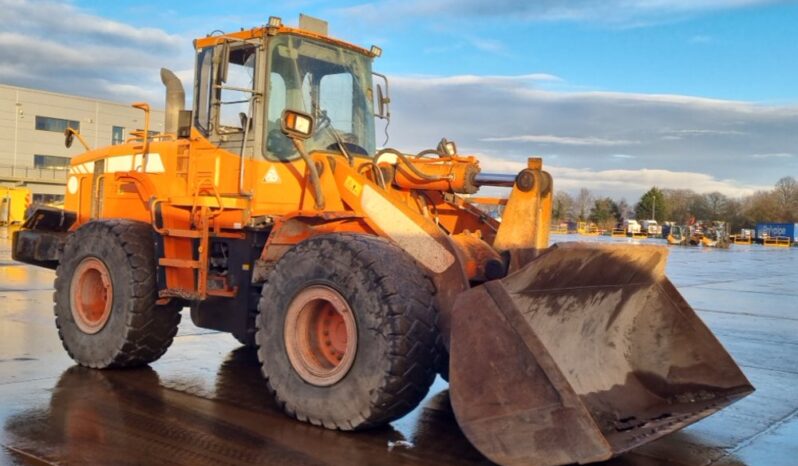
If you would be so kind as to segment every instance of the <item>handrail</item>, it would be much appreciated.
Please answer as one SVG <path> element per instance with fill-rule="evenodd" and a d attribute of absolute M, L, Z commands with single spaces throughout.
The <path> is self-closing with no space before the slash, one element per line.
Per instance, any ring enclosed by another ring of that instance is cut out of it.
<path fill-rule="evenodd" d="M 150 114 L 151 112 L 149 104 L 141 102 L 132 104 L 132 107 L 144 111 L 145 117 L 144 127 L 142 137 L 143 144 L 142 155 L 143 153 L 141 171 L 146 172 L 148 162 L 148 158 L 150 142 L 149 130 L 150 126 Z M 135 164 L 136 158 L 135 150 L 131 162 L 131 172 L 136 170 Z M 134 135 L 132 131 L 130 135 Z"/>

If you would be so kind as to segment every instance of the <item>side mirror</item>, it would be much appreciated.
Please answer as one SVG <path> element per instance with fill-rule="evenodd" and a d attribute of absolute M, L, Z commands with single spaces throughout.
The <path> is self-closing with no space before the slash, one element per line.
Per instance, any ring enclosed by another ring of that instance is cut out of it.
<path fill-rule="evenodd" d="M 293 110 L 287 109 L 282 112 L 281 123 L 282 132 L 287 136 L 292 139 L 306 140 L 312 136 L 314 127 L 314 119 L 308 114 Z"/>
<path fill-rule="evenodd" d="M 91 150 L 85 140 L 78 131 L 69 127 L 64 130 L 65 142 L 65 148 L 71 148 L 76 137 L 87 152 Z"/>
<path fill-rule="evenodd" d="M 67 149 L 71 147 L 74 141 L 74 133 L 72 129 L 70 128 L 66 128 L 64 132 L 65 138 L 65 146 Z"/>
<path fill-rule="evenodd" d="M 382 86 L 378 84 L 377 87 L 377 95 L 378 111 L 377 116 L 381 118 L 385 118 L 386 113 L 387 109 L 386 107 L 388 103 L 385 98 L 383 92 Z"/>
<path fill-rule="evenodd" d="M 377 111 L 375 115 L 378 118 L 390 120 L 390 103 L 391 101 L 389 91 L 388 80 L 386 76 L 378 73 L 373 73 L 374 76 L 381 78 L 384 82 L 385 87 L 384 90 L 381 84 L 377 84 Z"/>

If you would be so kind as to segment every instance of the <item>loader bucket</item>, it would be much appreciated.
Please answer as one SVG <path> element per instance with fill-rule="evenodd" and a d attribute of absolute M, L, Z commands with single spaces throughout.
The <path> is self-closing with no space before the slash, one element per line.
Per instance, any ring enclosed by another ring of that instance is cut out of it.
<path fill-rule="evenodd" d="M 509 276 L 471 289 L 458 296 L 452 317 L 450 353 L 450 397 L 458 421 L 467 438 L 489 459 L 503 465 L 553 465 L 602 461 L 687 426 L 719 410 L 755 390 L 736 364 L 664 274 L 667 251 L 666 247 L 567 243 L 554 246 Z"/>

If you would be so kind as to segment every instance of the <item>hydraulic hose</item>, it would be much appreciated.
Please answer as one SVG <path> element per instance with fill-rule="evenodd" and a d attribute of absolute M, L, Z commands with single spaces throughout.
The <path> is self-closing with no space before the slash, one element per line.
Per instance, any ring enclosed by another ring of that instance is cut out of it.
<path fill-rule="evenodd" d="M 416 157 L 423 157 L 427 155 L 435 155 L 439 157 L 442 157 L 442 155 L 438 150 L 434 149 L 426 149 L 416 154 Z"/>
<path fill-rule="evenodd" d="M 386 148 L 377 152 L 373 159 L 374 163 L 378 164 L 380 157 L 384 154 L 389 153 L 397 156 L 407 167 L 414 175 L 423 180 L 427 181 L 431 181 L 452 180 L 452 175 L 442 176 L 429 175 L 419 170 L 406 156 L 396 149 L 390 148 Z"/>

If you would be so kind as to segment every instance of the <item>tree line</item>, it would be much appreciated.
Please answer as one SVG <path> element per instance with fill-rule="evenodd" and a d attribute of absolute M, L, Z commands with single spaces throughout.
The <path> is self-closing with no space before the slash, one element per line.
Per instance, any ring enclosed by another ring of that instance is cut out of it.
<path fill-rule="evenodd" d="M 789 176 L 779 180 L 771 190 L 755 192 L 751 195 L 738 198 L 733 198 L 717 192 L 699 194 L 689 189 L 661 189 L 654 187 L 641 196 L 636 204 L 630 205 L 623 198 L 617 201 L 609 197 L 596 196 L 587 189 L 582 189 L 575 195 L 560 191 L 553 197 L 552 219 L 555 223 L 584 221 L 595 223 L 601 229 L 610 229 L 627 219 L 647 220 L 654 219 L 661 223 L 665 221 L 672 221 L 678 224 L 689 224 L 695 221 L 724 221 L 728 223 L 730 232 L 735 232 L 743 228 L 754 228 L 757 222 L 798 223 L 798 180 Z"/>

